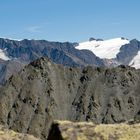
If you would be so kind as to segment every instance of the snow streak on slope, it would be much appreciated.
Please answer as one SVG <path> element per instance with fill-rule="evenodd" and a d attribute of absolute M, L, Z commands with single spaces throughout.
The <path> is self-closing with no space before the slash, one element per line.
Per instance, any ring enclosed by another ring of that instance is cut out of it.
<path fill-rule="evenodd" d="M 1 38 L 6 40 L 4 41 L 8 40 L 15 41 L 22 41 L 24 39 L 16 39 L 12 38 L 0 37 Z"/>
<path fill-rule="evenodd" d="M 134 67 L 137 69 L 139 69 L 140 67 L 140 51 L 138 51 L 137 55 L 133 58 L 129 64 L 129 66 Z"/>
<path fill-rule="evenodd" d="M 76 49 L 82 50 L 84 49 L 92 51 L 95 55 L 103 59 L 105 58 L 108 59 L 116 58 L 116 56 L 119 52 L 121 47 L 123 46 L 121 45 L 129 44 L 129 41 L 126 39 L 118 38 L 114 38 L 116 39 L 112 39 L 103 41 L 96 41 L 96 40 L 80 43 L 79 42 L 79 46 L 76 46 Z"/>
<path fill-rule="evenodd" d="M 0 59 L 5 60 L 6 61 L 11 59 L 7 56 L 6 55 L 3 50 L 0 49 Z"/>

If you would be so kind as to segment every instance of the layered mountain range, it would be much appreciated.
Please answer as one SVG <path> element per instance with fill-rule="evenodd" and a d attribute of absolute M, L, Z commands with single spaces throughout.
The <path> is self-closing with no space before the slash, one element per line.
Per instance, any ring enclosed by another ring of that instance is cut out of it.
<path fill-rule="evenodd" d="M 95 137 L 101 139 L 105 137 L 110 137 L 116 140 L 130 135 L 129 130 L 133 131 L 130 138 L 139 138 L 139 133 L 135 130 L 139 125 L 130 126 L 129 124 L 140 123 L 140 97 L 139 93 L 140 89 L 140 42 L 137 40 L 130 40 L 123 38 L 119 38 L 108 40 L 97 39 L 91 38 L 87 41 L 82 43 L 74 43 L 66 42 L 62 43 L 58 42 L 51 42 L 43 40 L 29 40 L 25 39 L 20 41 L 0 38 L 0 43 L 0 113 L 0 124 L 6 126 L 10 129 L 24 134 L 15 134 L 18 136 L 25 136 L 26 133 L 30 134 L 43 140 L 55 140 L 58 138 L 61 140 L 66 139 L 75 139 L 83 137 L 88 140 Z M 101 132 L 96 128 L 95 124 L 109 124 L 128 123 L 114 129 L 113 129 L 115 125 L 99 125 Z M 109 133 L 103 129 L 107 128 L 113 130 Z M 53 120 L 62 120 L 57 123 Z M 72 122 L 63 121 L 65 120 L 72 121 Z M 119 136 L 120 133 L 124 135 Z M 88 133 L 85 129 L 89 130 Z M 68 124 L 70 128 L 67 128 Z"/>
<path fill-rule="evenodd" d="M 108 40 L 94 39 L 93 38 L 86 42 L 80 43 L 79 44 L 79 45 L 75 47 L 80 50 L 89 50 L 91 51 L 97 56 L 104 61 L 105 66 L 111 66 L 126 65 L 131 66 L 136 68 L 140 68 L 140 64 L 139 66 L 140 60 L 140 43 L 139 41 L 135 39 L 130 41 L 129 40 L 122 37 L 123 38 L 117 38 Z"/>
<path fill-rule="evenodd" d="M 140 43 L 139 41 L 135 39 L 130 41 L 124 38 L 118 38 L 107 40 L 98 39 L 90 38 L 89 41 L 81 43 L 59 42 L 52 42 L 44 40 L 26 40 L 28 39 L 20 40 L 14 40 L 10 39 L 0 38 L 0 85 L 4 84 L 7 79 L 13 74 L 19 71 L 27 64 L 41 57 L 46 57 L 50 58 L 53 62 L 64 65 L 65 66 L 78 67 L 82 67 L 90 65 L 90 66 L 107 67 L 114 67 L 120 65 L 128 65 L 136 68 L 140 68 Z"/>
<path fill-rule="evenodd" d="M 43 56 L 50 58 L 52 61 L 57 63 L 62 64 L 66 66 L 79 67 L 89 65 L 99 66 L 103 66 L 104 64 L 104 62 L 98 57 L 94 55 L 91 51 L 87 50 L 80 50 L 80 51 L 75 48 L 78 44 L 76 43 L 71 43 L 67 42 L 63 43 L 57 42 L 51 42 L 43 40 L 28 40 L 26 39 L 21 41 L 6 39 L 2 39 L 1 37 L 0 42 L 0 60 L 1 58 L 0 67 L 0 77 L 2 77 L 0 80 L 0 84 L 6 83 L 5 82 L 8 76 L 7 75 L 11 75 L 16 72 L 22 69 L 23 66 Z M 16 71 L 11 71 L 11 69 L 13 69 Z M 9 63 L 13 65 L 9 66 Z M 8 74 L 7 73 L 8 70 Z"/>
<path fill-rule="evenodd" d="M 0 123 L 7 126 L 12 129 L 18 132 L 27 133 L 31 134 L 42 139 L 47 140 L 50 129 L 53 120 L 59 120 L 82 121 L 91 121 L 95 123 L 106 123 L 104 124 L 112 123 L 131 122 L 135 123 L 140 121 L 140 97 L 139 93 L 140 89 L 140 70 L 137 70 L 134 68 L 126 66 L 121 66 L 114 68 L 94 68 L 90 66 L 83 68 L 76 68 L 68 67 L 53 63 L 50 59 L 46 58 L 40 58 L 22 69 L 21 71 L 10 78 L 3 87 L 0 88 Z"/>

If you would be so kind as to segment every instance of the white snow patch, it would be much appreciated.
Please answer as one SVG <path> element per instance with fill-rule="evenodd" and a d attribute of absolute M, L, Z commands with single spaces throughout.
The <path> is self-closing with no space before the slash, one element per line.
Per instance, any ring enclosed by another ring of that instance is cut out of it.
<path fill-rule="evenodd" d="M 88 50 L 92 51 L 95 55 L 103 59 L 105 58 L 108 59 L 116 58 L 116 56 L 119 52 L 122 45 L 129 44 L 129 41 L 126 39 L 118 38 L 114 38 L 116 39 L 112 39 L 103 41 L 96 41 L 96 40 L 84 42 L 83 43 L 79 43 L 79 46 L 76 46 L 76 49 L 83 50 L 85 49 Z"/>
<path fill-rule="evenodd" d="M 22 41 L 24 39 L 17 39 L 4 37 L 0 37 L 1 38 L 6 39 L 4 40 L 9 40 L 18 41 Z"/>
<path fill-rule="evenodd" d="M 129 66 L 134 67 L 137 69 L 140 69 L 140 51 L 138 51 L 137 55 L 133 58 L 129 64 Z"/>
<path fill-rule="evenodd" d="M 7 56 L 6 55 L 4 51 L 0 49 L 0 59 L 7 61 L 11 59 Z"/>
<path fill-rule="evenodd" d="M 24 39 L 19 39 L 7 38 L 9 40 L 18 41 L 22 41 Z"/>

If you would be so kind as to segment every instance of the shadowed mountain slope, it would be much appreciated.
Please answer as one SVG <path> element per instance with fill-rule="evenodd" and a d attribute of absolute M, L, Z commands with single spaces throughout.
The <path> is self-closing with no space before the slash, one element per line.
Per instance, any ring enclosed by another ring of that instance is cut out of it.
<path fill-rule="evenodd" d="M 92 121 L 96 123 L 118 123 L 128 121 L 139 121 L 140 119 L 140 71 L 130 67 L 121 66 L 116 68 L 106 69 L 108 68 L 98 68 L 86 67 L 81 69 L 79 68 L 75 68 L 65 67 L 61 65 L 56 64 L 52 62 L 46 58 L 42 58 L 33 62 L 27 66 L 17 74 L 11 77 L 7 82 L 0 90 L 0 123 L 4 124 L 16 131 L 21 132 L 32 134 L 43 139 L 47 139 L 48 133 L 52 120 L 60 120 L 83 121 Z"/>
<path fill-rule="evenodd" d="M 54 42 L 43 40 L 29 40 L 25 39 L 20 41 L 1 38 L 0 39 L 0 78 L 0 85 L 2 85 L 8 79 L 7 76 L 8 75 L 12 76 L 11 75 L 23 68 L 23 65 L 28 64 L 33 61 L 41 57 L 46 57 L 50 58 L 53 62 L 64 65 L 65 66 L 77 67 L 81 67 L 89 65 L 94 66 L 104 66 L 104 62 L 90 51 L 86 50 L 79 50 L 75 49 L 76 44 L 78 43 L 74 43 L 64 42 L 65 43 L 58 42 Z M 15 71 L 12 70 L 15 69 Z"/>

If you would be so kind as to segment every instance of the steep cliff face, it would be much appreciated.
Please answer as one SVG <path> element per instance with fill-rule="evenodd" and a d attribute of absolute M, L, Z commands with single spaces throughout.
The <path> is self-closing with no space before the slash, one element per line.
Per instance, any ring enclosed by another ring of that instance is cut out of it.
<path fill-rule="evenodd" d="M 139 68 L 140 52 L 140 42 L 136 39 L 129 41 L 127 39 L 123 38 L 118 38 L 104 41 L 100 39 L 97 39 L 91 38 L 90 41 L 82 43 L 58 42 L 55 42 L 43 40 L 30 40 L 26 39 L 22 40 L 12 40 L 8 39 L 0 38 L 0 85 L 2 85 L 8 79 L 6 75 L 10 75 L 10 76 L 21 69 L 23 65 L 28 64 L 33 61 L 41 57 L 46 57 L 50 58 L 53 62 L 67 66 L 76 67 L 95 66 L 104 67 L 102 66 L 111 67 L 116 67 L 119 65 L 128 65 L 137 68 Z"/>
<path fill-rule="evenodd" d="M 117 56 L 116 60 L 122 64 L 126 65 L 130 65 L 130 63 L 137 54 L 139 52 L 140 48 L 140 42 L 138 40 L 134 39 L 130 41 L 130 43 L 125 45 L 120 48 L 120 51 L 117 55 Z"/>
<path fill-rule="evenodd" d="M 50 126 L 53 120 L 60 120 L 83 121 L 92 121 L 96 123 L 118 123 L 128 121 L 139 121 L 140 119 L 140 71 L 133 68 L 121 66 L 116 68 L 109 69 L 103 68 L 98 68 L 86 67 L 82 69 L 76 68 L 64 67 L 64 66 L 52 63 L 49 59 L 45 58 L 41 58 L 33 62 L 24 68 L 20 73 L 13 76 L 8 80 L 5 86 L 0 89 L 0 122 L 17 131 L 32 134 L 43 139 L 47 139 Z"/>
<path fill-rule="evenodd" d="M 1 60 L 0 63 L 0 85 L 1 87 L 4 83 L 5 85 L 6 80 L 8 80 L 11 76 L 11 75 L 19 72 L 19 71 L 26 65 L 16 60 L 9 61 L 5 61 Z"/>

